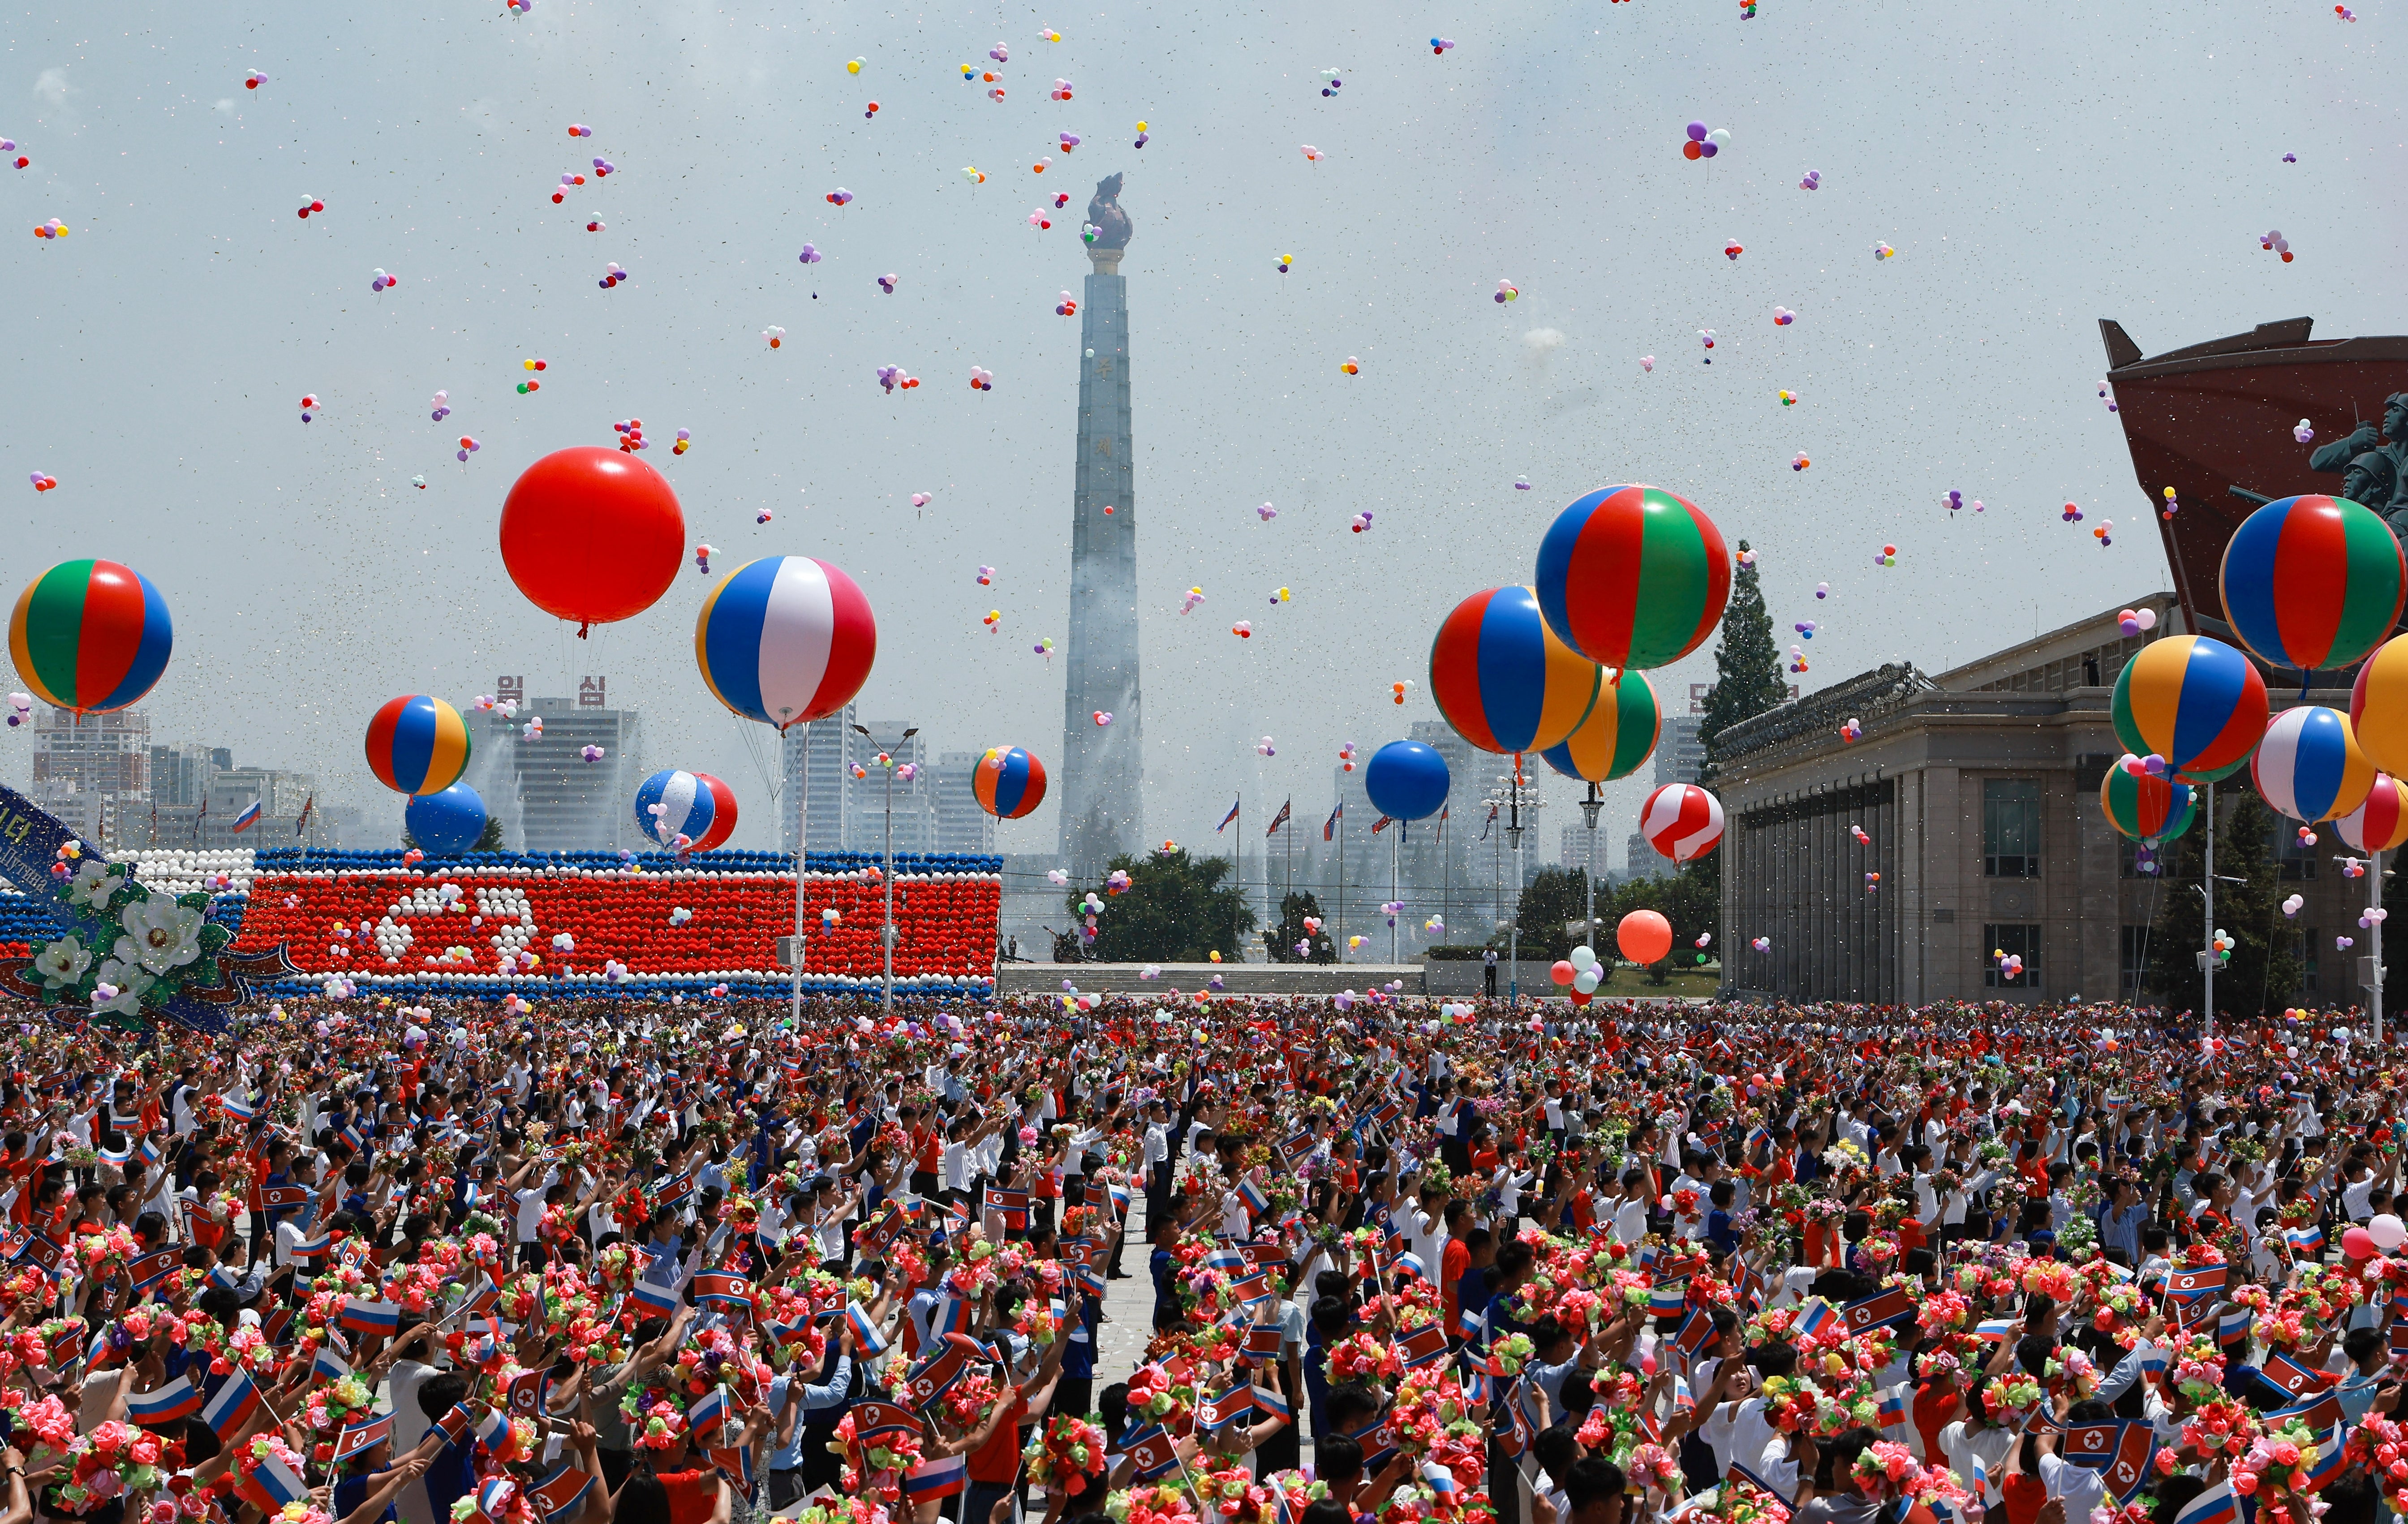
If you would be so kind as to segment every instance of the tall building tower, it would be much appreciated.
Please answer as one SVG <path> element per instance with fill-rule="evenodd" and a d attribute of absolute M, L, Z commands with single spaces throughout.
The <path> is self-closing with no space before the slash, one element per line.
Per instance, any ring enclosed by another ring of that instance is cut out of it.
<path fill-rule="evenodd" d="M 1093 271 L 1085 278 L 1067 667 L 1065 737 L 1061 754 L 1061 851 L 1076 878 L 1099 878 L 1113 854 L 1137 851 L 1142 836 L 1140 660 L 1128 333 L 1125 279 L 1118 272 L 1131 227 L 1117 200 L 1124 178 L 1116 173 L 1100 182 L 1087 210 Z"/>
<path fill-rule="evenodd" d="M 832 852 L 846 849 L 846 799 L 853 782 L 849 775 L 856 748 L 866 756 L 875 750 L 855 734 L 856 711 L 850 702 L 841 712 L 810 723 L 792 725 L 781 737 L 781 776 L 777 851 L 793 852 L 797 815 L 807 815 L 809 830 L 808 853 Z"/>

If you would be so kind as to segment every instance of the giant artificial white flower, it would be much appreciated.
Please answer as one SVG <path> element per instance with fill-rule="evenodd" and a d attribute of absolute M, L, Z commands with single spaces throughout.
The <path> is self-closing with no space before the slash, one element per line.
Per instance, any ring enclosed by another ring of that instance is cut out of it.
<path fill-rule="evenodd" d="M 93 953 L 82 947 L 79 936 L 70 935 L 44 947 L 35 959 L 35 966 L 46 984 L 52 987 L 71 986 L 78 982 L 93 961 Z"/>
<path fill-rule="evenodd" d="M 155 976 L 137 964 L 114 959 L 103 962 L 98 976 L 99 985 L 113 988 L 114 995 L 104 1000 L 96 990 L 94 995 L 94 1012 L 113 1011 L 131 1016 L 139 1014 L 142 994 L 156 982 Z"/>
<path fill-rule="evenodd" d="M 205 918 L 201 911 L 180 905 L 164 895 L 153 895 L 124 907 L 120 919 L 129 935 L 119 939 L 114 949 L 118 960 L 138 963 L 155 976 L 194 961 L 199 955 L 198 934 Z"/>
<path fill-rule="evenodd" d="M 67 890 L 70 903 L 98 909 L 104 908 L 108 901 L 124 882 L 123 875 L 109 864 L 87 859 L 78 868 Z"/>

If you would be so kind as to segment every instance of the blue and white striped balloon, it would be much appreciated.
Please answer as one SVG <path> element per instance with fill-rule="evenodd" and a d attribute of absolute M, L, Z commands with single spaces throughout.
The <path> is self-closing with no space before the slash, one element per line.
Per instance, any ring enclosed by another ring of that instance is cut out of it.
<path fill-rule="evenodd" d="M 636 792 L 634 811 L 640 829 L 662 847 L 672 847 L 681 833 L 691 843 L 699 843 L 710 833 L 717 805 L 713 791 L 702 777 L 689 771 L 663 770 L 647 777 Z"/>

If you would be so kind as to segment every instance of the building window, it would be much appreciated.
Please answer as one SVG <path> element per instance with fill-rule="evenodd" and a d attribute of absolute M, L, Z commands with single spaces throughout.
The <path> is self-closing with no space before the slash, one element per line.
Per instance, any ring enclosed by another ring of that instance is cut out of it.
<path fill-rule="evenodd" d="M 1984 933 L 1985 988 L 2038 989 L 2040 985 L 2038 960 L 2041 928 L 2035 923 L 1985 923 Z M 2005 972 L 2001 954 L 2021 959 L 2020 972 L 2011 976 Z"/>
<path fill-rule="evenodd" d="M 2301 992 L 2311 1003 L 2321 996 L 2319 960 L 2321 938 L 2318 929 L 2311 927 L 2301 931 L 2295 953 L 2300 967 Z"/>
<path fill-rule="evenodd" d="M 2141 998 L 2146 983 L 2148 942 L 2152 928 L 2146 924 L 2120 926 L 2120 963 L 2122 999 L 2134 1002 Z"/>
<path fill-rule="evenodd" d="M 2038 779 L 1985 779 L 1983 784 L 1983 842 L 1985 876 L 2024 878 L 2040 876 L 2042 844 L 2040 787 Z"/>

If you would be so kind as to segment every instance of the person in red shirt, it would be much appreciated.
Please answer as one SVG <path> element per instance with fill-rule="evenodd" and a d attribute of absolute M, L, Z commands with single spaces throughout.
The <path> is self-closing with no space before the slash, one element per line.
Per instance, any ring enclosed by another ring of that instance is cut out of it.
<path fill-rule="evenodd" d="M 1465 1239 L 1473 1226 L 1469 1205 L 1459 1198 L 1447 1203 L 1445 1217 L 1448 1236 L 1441 1252 L 1439 1275 L 1443 1303 L 1443 1326 L 1452 1339 L 1458 1327 L 1460 1281 L 1469 1263 L 1469 1250 Z"/>
<path fill-rule="evenodd" d="M 992 1517 L 1000 1514 L 1000 1524 L 1008 1524 L 1022 1461 L 1022 1442 L 1017 1426 L 1024 1418 L 1043 1418 L 1049 1407 L 1069 1341 L 1059 1337 L 1049 1346 L 1035 1374 L 1009 1389 L 1010 1394 L 998 1402 L 982 1430 L 949 1446 L 942 1443 L 924 1455 L 934 1458 L 968 1451 L 968 1480 L 959 1515 L 961 1524 L 989 1524 Z M 1068 1297 L 1068 1318 L 1074 1320 L 1084 1317 L 1084 1293 Z"/>

